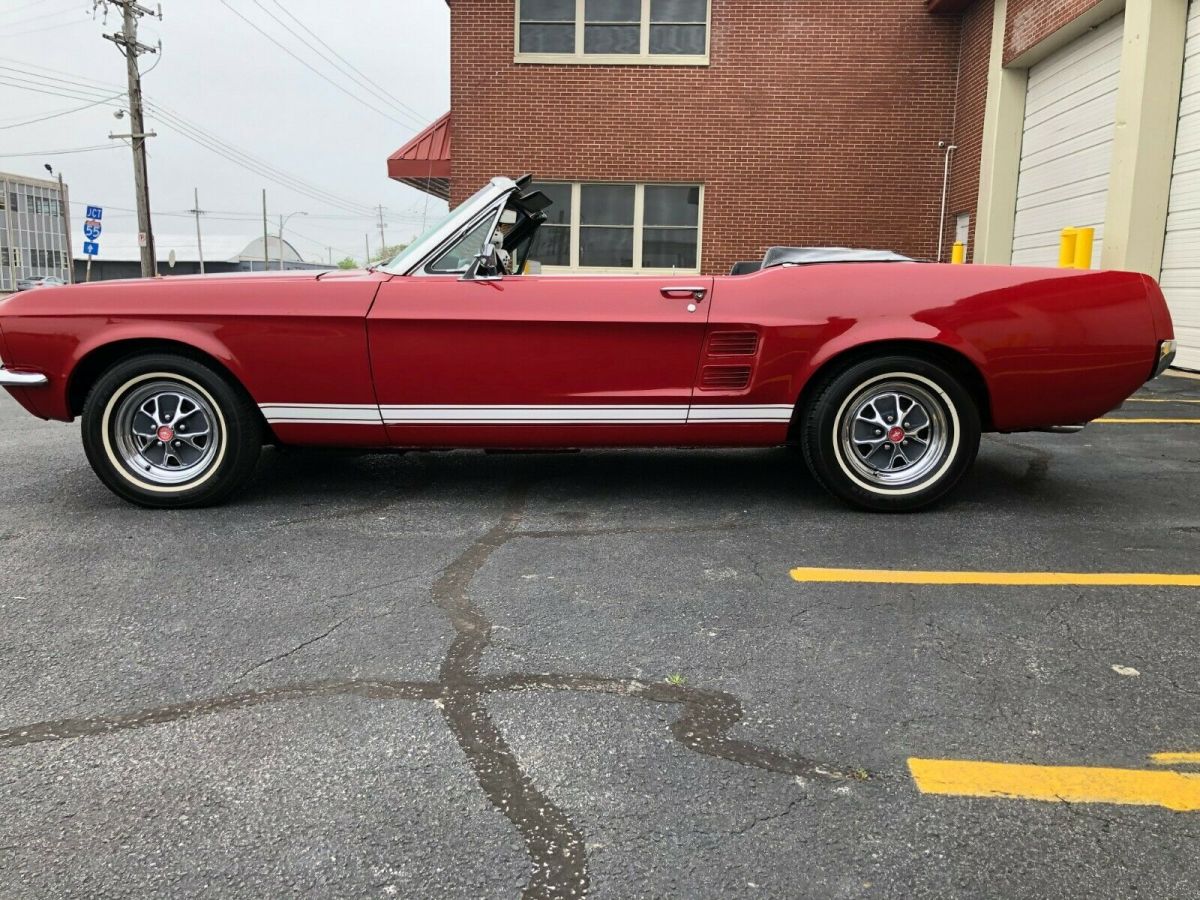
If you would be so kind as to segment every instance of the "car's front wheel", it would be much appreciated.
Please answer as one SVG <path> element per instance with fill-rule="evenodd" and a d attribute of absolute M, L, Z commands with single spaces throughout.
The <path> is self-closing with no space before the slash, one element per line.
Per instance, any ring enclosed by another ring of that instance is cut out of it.
<path fill-rule="evenodd" d="M 958 483 L 974 461 L 980 441 L 980 416 L 974 400 L 958 379 L 942 367 L 917 357 L 891 356 L 856 363 L 826 378 L 804 412 L 802 443 L 806 460 L 815 478 L 831 493 L 855 505 L 876 511 L 907 511 L 924 507 L 940 499 Z"/>
<path fill-rule="evenodd" d="M 87 396 L 82 417 L 83 443 L 88 460 L 103 483 L 122 498 L 143 506 L 158 508 L 196 507 L 221 502 L 249 478 L 262 446 L 262 424 L 257 408 L 238 388 L 209 366 L 188 357 L 166 354 L 133 357 L 117 363 L 100 377 Z"/>

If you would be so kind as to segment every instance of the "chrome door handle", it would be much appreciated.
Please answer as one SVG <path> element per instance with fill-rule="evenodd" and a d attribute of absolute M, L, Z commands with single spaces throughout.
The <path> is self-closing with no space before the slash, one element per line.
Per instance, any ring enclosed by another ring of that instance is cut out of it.
<path fill-rule="evenodd" d="M 707 288 L 694 286 L 669 286 L 660 288 L 660 294 L 665 297 L 670 298 L 680 298 L 689 296 L 696 301 L 703 300 L 707 292 Z"/>

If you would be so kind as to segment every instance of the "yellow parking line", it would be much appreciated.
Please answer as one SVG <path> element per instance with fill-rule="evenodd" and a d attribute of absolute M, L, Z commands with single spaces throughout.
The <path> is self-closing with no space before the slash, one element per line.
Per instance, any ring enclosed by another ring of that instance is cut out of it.
<path fill-rule="evenodd" d="M 915 784 L 922 793 L 933 794 L 1082 803 L 1103 803 L 1159 806 L 1176 811 L 1200 811 L 1200 775 L 1170 771 L 1068 766 L 1045 766 L 961 760 L 909 758 L 908 763 Z"/>
<path fill-rule="evenodd" d="M 798 567 L 790 570 L 791 577 L 798 582 L 908 584 L 959 585 L 995 585 L 1018 586 L 1041 585 L 1093 586 L 1177 586 L 1200 587 L 1200 574 L 1144 573 L 1000 572 L 958 571 L 920 571 Z"/>
<path fill-rule="evenodd" d="M 1150 759 L 1152 763 L 1160 765 L 1183 764 L 1200 764 L 1200 752 L 1159 752 L 1151 755 Z"/>
<path fill-rule="evenodd" d="M 1188 424 L 1195 425 L 1200 424 L 1200 418 L 1100 418 L 1092 420 L 1091 424 Z"/>

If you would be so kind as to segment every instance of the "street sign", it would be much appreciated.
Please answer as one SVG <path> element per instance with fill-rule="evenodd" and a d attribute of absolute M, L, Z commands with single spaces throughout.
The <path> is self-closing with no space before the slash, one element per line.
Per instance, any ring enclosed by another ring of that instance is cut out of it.
<path fill-rule="evenodd" d="M 83 244 L 83 251 L 86 256 L 94 256 L 99 255 L 100 250 L 99 248 L 99 244 L 95 242 L 85 241 Z"/>
<path fill-rule="evenodd" d="M 83 229 L 84 234 L 88 241 L 97 241 L 102 231 L 102 225 L 99 219 L 89 219 L 84 220 Z"/>
<path fill-rule="evenodd" d="M 103 210 L 102 207 L 88 205 L 86 209 L 86 218 L 99 220 L 102 219 L 102 214 Z"/>

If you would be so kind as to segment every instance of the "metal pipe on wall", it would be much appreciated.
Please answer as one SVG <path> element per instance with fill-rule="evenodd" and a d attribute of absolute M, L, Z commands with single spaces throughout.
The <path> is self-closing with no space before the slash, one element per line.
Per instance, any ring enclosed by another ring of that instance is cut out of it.
<path fill-rule="evenodd" d="M 950 172 L 951 158 L 958 146 L 951 144 L 947 145 L 943 140 L 938 145 L 944 149 L 944 169 L 939 224 L 937 262 L 942 262 L 944 246 L 946 210 L 948 195 L 948 185 Z"/>

